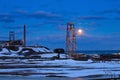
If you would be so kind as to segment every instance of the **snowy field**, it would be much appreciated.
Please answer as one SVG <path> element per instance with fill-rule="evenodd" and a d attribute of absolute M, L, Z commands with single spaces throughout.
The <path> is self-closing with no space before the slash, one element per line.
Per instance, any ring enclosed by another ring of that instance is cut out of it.
<path fill-rule="evenodd" d="M 41 77 L 60 77 L 77 78 L 92 78 L 90 77 L 99 78 L 105 78 L 103 77 L 111 78 L 120 77 L 120 61 L 114 62 L 116 61 L 104 62 L 106 63 L 100 62 L 101 63 L 90 61 L 92 60 L 84 61 L 76 61 L 71 59 L 61 60 L 56 60 L 42 61 L 38 59 L 21 59 L 23 60 L 19 59 L 8 59 L 4 60 L 0 60 L 0 75 L 2 76 L 6 75 L 8 76 L 12 75 L 17 76 L 15 75 L 20 76 L 28 76 L 32 77 L 30 76 Z"/>
<path fill-rule="evenodd" d="M 81 78 L 85 80 L 85 79 L 108 78 L 120 78 L 120 60 L 114 61 L 99 62 L 95 62 L 90 59 L 87 61 L 78 61 L 70 59 L 65 59 L 66 57 L 65 53 L 60 55 L 61 60 L 53 60 L 52 61 L 53 57 L 57 57 L 58 55 L 57 53 L 53 53 L 52 51 L 45 48 L 41 48 L 25 47 L 19 47 L 17 51 L 9 50 L 6 48 L 2 48 L 0 52 L 0 80 L 8 80 L 5 78 L 11 77 L 8 79 L 12 78 L 11 80 L 14 78 L 15 78 L 14 80 L 21 80 L 21 78 L 22 77 L 26 78 L 23 80 L 33 80 L 35 79 L 33 78 L 38 78 L 34 80 L 39 80 L 37 79 L 39 78 L 42 80 L 77 80 L 81 80 Z M 29 57 L 32 56 L 37 56 L 40 58 L 33 58 L 35 59 L 28 58 L 24 58 L 26 54 L 28 54 L 30 53 Z M 7 58 L 7 57 L 11 57 L 12 58 Z M 18 77 L 16 78 L 16 75 Z M 19 77 L 20 77 L 19 79 L 17 79 Z M 6 76 L 8 77 L 3 77 Z"/>

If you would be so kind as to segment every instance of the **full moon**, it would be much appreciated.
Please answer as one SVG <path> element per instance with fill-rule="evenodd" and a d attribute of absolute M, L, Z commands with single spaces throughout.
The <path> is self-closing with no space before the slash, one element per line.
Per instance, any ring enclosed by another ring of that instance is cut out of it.
<path fill-rule="evenodd" d="M 78 29 L 78 33 L 79 35 L 83 34 L 83 30 L 82 29 Z"/>

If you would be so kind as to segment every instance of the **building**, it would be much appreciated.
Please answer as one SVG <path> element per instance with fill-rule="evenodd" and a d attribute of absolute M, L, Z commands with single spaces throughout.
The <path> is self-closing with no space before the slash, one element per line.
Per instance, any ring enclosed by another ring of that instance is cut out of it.
<path fill-rule="evenodd" d="M 0 41 L 0 47 L 9 46 L 9 41 Z"/>
<path fill-rule="evenodd" d="M 11 41 L 0 41 L 0 47 L 11 46 L 23 46 L 23 41 L 21 40 L 13 40 Z"/>

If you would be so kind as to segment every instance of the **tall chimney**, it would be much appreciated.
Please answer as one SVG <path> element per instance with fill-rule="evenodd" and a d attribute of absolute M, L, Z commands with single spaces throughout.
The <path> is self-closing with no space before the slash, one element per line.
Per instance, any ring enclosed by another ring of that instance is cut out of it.
<path fill-rule="evenodd" d="M 26 25 L 24 23 L 24 45 L 22 46 L 26 47 Z"/>

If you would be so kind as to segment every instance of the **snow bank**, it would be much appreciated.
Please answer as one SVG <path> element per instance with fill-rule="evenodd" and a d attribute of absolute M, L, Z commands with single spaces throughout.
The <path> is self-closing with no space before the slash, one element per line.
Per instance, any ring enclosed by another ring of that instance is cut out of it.
<path fill-rule="evenodd" d="M 18 51 L 16 51 L 10 50 L 11 53 L 19 53 L 22 49 L 22 47 L 19 47 Z"/>
<path fill-rule="evenodd" d="M 56 54 L 58 53 L 49 53 L 47 54 L 41 54 L 41 58 L 51 58 L 58 55 Z"/>
<path fill-rule="evenodd" d="M 3 47 L 1 52 L 0 50 L 0 54 L 3 53 L 1 54 L 6 53 L 10 53 L 8 49 L 4 48 Z"/>
<path fill-rule="evenodd" d="M 17 51 L 14 51 L 14 50 L 9 50 L 7 48 L 2 48 L 2 50 L 0 51 L 0 56 L 10 56 L 11 57 L 11 56 L 18 56 L 18 53 L 20 53 L 20 52 L 24 54 L 30 52 L 30 50 L 29 49 L 33 50 L 34 52 L 44 52 L 44 53 L 46 52 L 47 54 L 48 52 L 53 52 L 52 51 L 45 48 L 34 48 L 34 47 L 19 47 L 19 49 Z M 49 55 L 43 55 L 43 56 L 47 56 L 48 57 Z M 26 50 L 22 51 L 25 48 Z M 51 58 L 52 54 L 50 55 Z M 28 49 L 28 50 L 27 50 Z M 53 56 L 54 56 L 54 55 Z"/>
<path fill-rule="evenodd" d="M 51 51 L 44 48 L 30 48 L 36 52 L 51 52 Z"/>
<path fill-rule="evenodd" d="M 60 58 L 66 58 L 66 54 L 60 54 Z"/>

